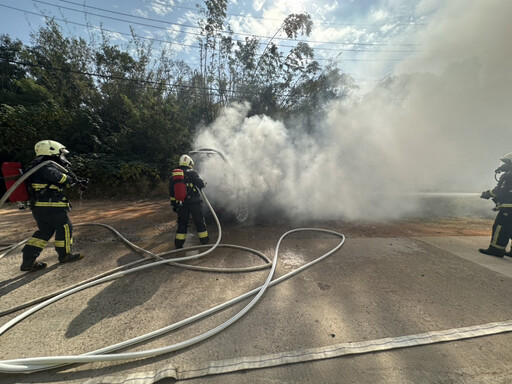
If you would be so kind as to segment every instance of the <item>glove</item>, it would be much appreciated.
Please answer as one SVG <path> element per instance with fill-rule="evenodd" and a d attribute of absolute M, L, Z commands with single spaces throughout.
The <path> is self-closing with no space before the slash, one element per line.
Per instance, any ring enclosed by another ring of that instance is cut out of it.
<path fill-rule="evenodd" d="M 84 190 L 87 189 L 87 186 L 89 182 L 89 179 L 85 178 L 77 178 L 77 182 L 80 189 Z"/>
<path fill-rule="evenodd" d="M 68 183 L 70 187 L 74 187 L 74 186 L 78 185 L 80 189 L 85 190 L 87 187 L 88 182 L 89 184 L 89 179 L 76 176 L 77 175 L 70 171 L 67 175 L 68 179 Z"/>
<path fill-rule="evenodd" d="M 86 190 L 87 188 L 87 184 L 89 183 L 89 179 L 85 178 L 78 177 L 74 176 L 76 177 L 70 177 L 70 184 L 69 182 L 70 187 L 73 187 L 78 186 L 80 190 Z"/>
<path fill-rule="evenodd" d="M 67 174 L 66 186 L 69 188 L 76 186 L 77 182 L 78 182 L 76 177 L 73 176 L 75 175 Z"/>
<path fill-rule="evenodd" d="M 485 191 L 484 190 L 481 194 L 480 198 L 487 199 L 491 198 L 492 196 L 489 190 Z"/>

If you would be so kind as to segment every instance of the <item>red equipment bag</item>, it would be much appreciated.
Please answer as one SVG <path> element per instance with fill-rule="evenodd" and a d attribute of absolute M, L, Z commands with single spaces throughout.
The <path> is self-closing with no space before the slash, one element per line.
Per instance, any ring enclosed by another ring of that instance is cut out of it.
<path fill-rule="evenodd" d="M 23 173 L 21 163 L 17 162 L 3 162 L 2 165 L 2 173 L 4 177 L 5 181 L 6 190 L 8 191 L 16 182 Z M 29 196 L 26 183 L 24 182 L 19 185 L 9 197 L 10 202 L 22 202 L 29 201 Z"/>
<path fill-rule="evenodd" d="M 187 191 L 185 178 L 184 171 L 181 169 L 177 168 L 172 171 L 172 175 L 174 184 L 174 196 L 177 202 L 182 203 L 183 203 L 186 198 L 187 194 Z"/>

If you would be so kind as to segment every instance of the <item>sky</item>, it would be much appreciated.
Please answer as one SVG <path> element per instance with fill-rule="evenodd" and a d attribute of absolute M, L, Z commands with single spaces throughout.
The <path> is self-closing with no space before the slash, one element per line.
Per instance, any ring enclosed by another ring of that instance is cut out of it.
<path fill-rule="evenodd" d="M 427 26 L 441 1 L 399 0 L 251 0 L 235 0 L 228 3 L 227 18 L 235 34 L 235 39 L 242 40 L 250 36 L 258 36 L 265 45 L 275 34 L 275 42 L 289 46 L 295 43 L 287 42 L 283 32 L 276 34 L 287 15 L 294 13 L 309 13 L 315 25 L 310 36 L 300 36 L 297 40 L 306 41 L 315 49 L 316 58 L 321 64 L 330 59 L 341 60 L 341 67 L 343 71 L 353 76 L 363 90 L 370 88 L 385 75 L 392 73 L 396 64 L 414 54 L 420 47 L 412 37 Z M 156 46 L 163 44 L 172 44 L 171 50 L 175 55 L 194 66 L 198 59 L 197 38 L 197 19 L 199 15 L 195 4 L 201 1 L 173 0 L 0 0 L 0 32 L 30 44 L 30 33 L 36 31 L 44 20 L 43 15 L 54 17 L 67 34 L 89 37 L 97 33 L 97 28 L 101 25 L 108 30 L 113 42 L 122 45 L 129 37 L 131 26 L 138 35 L 152 40 Z"/>
<path fill-rule="evenodd" d="M 492 202 L 477 198 L 480 192 L 495 187 L 494 171 L 500 164 L 501 155 L 512 151 L 512 44 L 508 41 L 512 33 L 512 0 L 347 0 L 241 1 L 229 1 L 228 14 L 232 28 L 238 38 L 255 35 L 268 40 L 277 32 L 284 18 L 290 13 L 307 12 L 312 16 L 314 27 L 311 36 L 299 38 L 313 45 L 317 60 L 340 57 L 342 71 L 354 77 L 361 90 L 351 98 L 330 104 L 313 129 L 302 129 L 299 121 L 292 127 L 265 116 L 248 116 L 249 106 L 244 103 L 228 106 L 211 125 L 199 128 L 193 146 L 220 149 L 230 160 L 245 195 L 255 210 L 270 200 L 293 218 L 337 218 L 383 220 L 403 217 L 428 207 L 418 193 L 454 193 L 475 195 L 473 205 L 491 212 Z M 197 13 L 187 1 L 80 1 L 82 8 L 69 1 L 0 0 L 0 31 L 28 43 L 30 31 L 36 30 L 42 18 L 28 13 L 47 13 L 69 21 L 65 28 L 74 34 L 89 33 L 86 28 L 69 22 L 94 25 L 101 23 L 121 42 L 129 31 L 129 22 L 99 18 L 92 12 L 144 24 L 131 24 L 140 36 L 167 41 L 171 35 L 174 52 L 192 65 L 197 55 L 194 28 Z M 215 167 L 204 169 L 203 178 L 213 186 L 219 177 Z M 164 28 L 152 28 L 147 25 L 160 25 L 156 19 L 174 23 Z M 1 6 L 25 9 L 26 13 Z M 109 13 L 91 7 L 111 10 L 118 13 Z M 83 10 L 75 13 L 63 7 Z M 208 192 L 215 196 L 216 191 L 213 187 Z"/>

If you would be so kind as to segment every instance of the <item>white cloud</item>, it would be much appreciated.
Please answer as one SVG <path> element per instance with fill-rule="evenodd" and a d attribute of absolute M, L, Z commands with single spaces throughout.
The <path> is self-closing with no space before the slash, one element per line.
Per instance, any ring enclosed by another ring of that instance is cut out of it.
<path fill-rule="evenodd" d="M 252 9 L 258 12 L 261 10 L 265 3 L 265 0 L 254 0 L 253 2 Z"/>
<path fill-rule="evenodd" d="M 105 34 L 109 40 L 119 42 L 127 42 L 128 40 L 126 36 L 116 32 L 112 31 L 108 31 L 103 29 L 99 27 L 92 27 L 91 30 L 96 32 Z"/>
<path fill-rule="evenodd" d="M 157 14 L 157 15 L 164 16 L 173 10 L 173 5 L 174 7 L 175 3 L 173 0 L 157 0 L 150 3 L 150 8 L 153 12 Z"/>
<path fill-rule="evenodd" d="M 376 21 L 380 21 L 388 18 L 389 15 L 388 12 L 382 9 L 380 9 L 378 10 L 373 12 L 371 16 L 372 19 Z"/>
<path fill-rule="evenodd" d="M 331 3 L 328 3 L 323 6 L 323 9 L 328 12 L 334 11 L 338 6 L 338 0 L 337 2 L 336 0 Z"/>
<path fill-rule="evenodd" d="M 132 13 L 136 16 L 138 16 L 147 18 L 149 15 L 149 13 L 148 12 L 141 9 L 135 9 Z"/>
<path fill-rule="evenodd" d="M 396 26 L 395 24 L 386 24 L 381 27 L 380 26 L 380 31 L 384 34 L 385 34 L 393 30 Z"/>

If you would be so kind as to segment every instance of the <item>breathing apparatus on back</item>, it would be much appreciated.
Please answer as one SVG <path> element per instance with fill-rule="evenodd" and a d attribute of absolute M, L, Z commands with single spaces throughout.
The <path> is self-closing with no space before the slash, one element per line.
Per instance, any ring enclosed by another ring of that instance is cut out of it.
<path fill-rule="evenodd" d="M 178 204 L 182 204 L 187 197 L 187 193 L 186 178 L 185 173 L 182 168 L 177 168 L 172 171 L 172 175 L 174 183 L 174 190 L 175 198 Z M 191 157 L 187 155 L 182 155 L 179 160 L 179 167 L 187 167 L 193 169 L 194 163 Z"/>
<path fill-rule="evenodd" d="M 20 208 L 26 206 L 33 198 L 33 192 L 30 183 L 24 182 L 34 173 L 47 164 L 53 163 L 60 171 L 68 175 L 69 179 L 69 186 L 73 186 L 78 185 L 80 193 L 87 188 L 89 179 L 79 177 L 70 170 L 71 164 L 65 157 L 69 152 L 64 145 L 52 140 L 42 140 L 35 144 L 34 149 L 36 156 L 25 171 L 22 168 L 22 164 L 18 162 L 4 162 L 2 165 L 2 174 L 4 175 L 7 192 L 0 200 L 0 207 L 8 198 L 12 202 L 18 202 Z"/>

